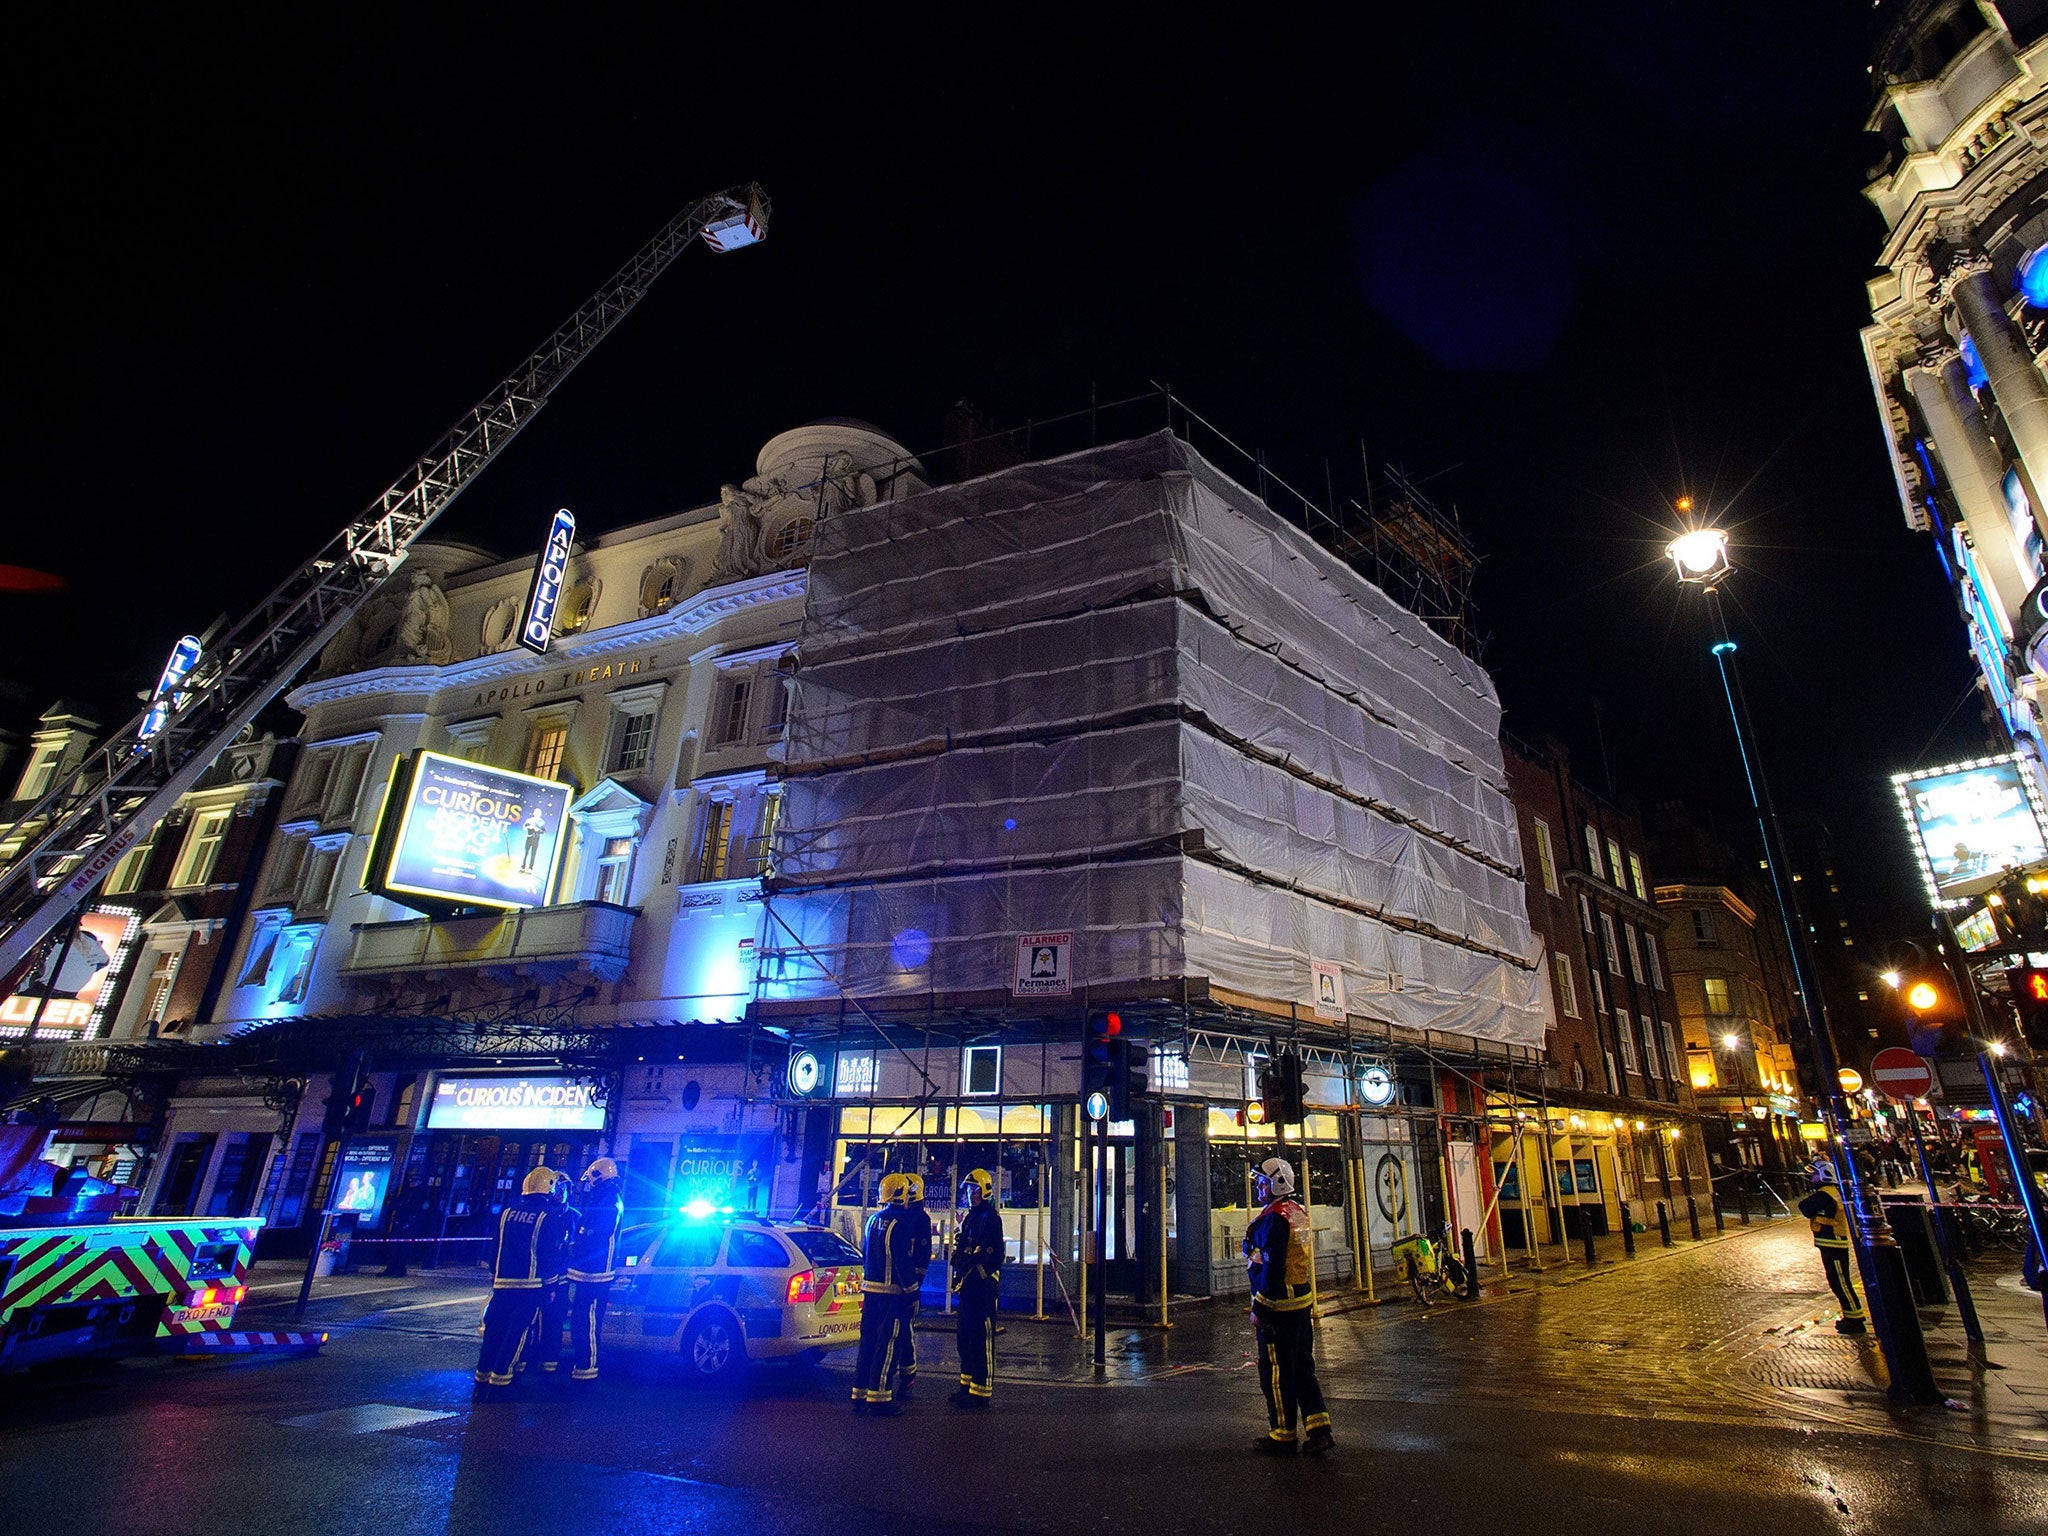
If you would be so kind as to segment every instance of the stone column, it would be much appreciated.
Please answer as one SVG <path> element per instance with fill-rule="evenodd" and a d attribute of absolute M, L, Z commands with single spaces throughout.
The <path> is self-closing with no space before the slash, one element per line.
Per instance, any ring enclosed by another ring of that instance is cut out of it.
<path fill-rule="evenodd" d="M 2002 495 L 1997 487 L 1999 462 L 1968 384 L 1965 366 L 1955 349 L 1944 349 L 1905 371 L 1905 381 L 1919 407 L 1965 527 L 1979 567 L 1992 590 L 1984 594 L 2006 625 L 2007 635 L 2031 585 L 2023 570 Z"/>
<path fill-rule="evenodd" d="M 1974 346 L 2019 455 L 2035 519 L 2048 538 L 2048 507 L 2044 507 L 2040 492 L 2048 487 L 2048 386 L 2002 303 L 1988 261 L 1979 255 L 1955 266 L 1946 282 L 1958 316 Z"/>

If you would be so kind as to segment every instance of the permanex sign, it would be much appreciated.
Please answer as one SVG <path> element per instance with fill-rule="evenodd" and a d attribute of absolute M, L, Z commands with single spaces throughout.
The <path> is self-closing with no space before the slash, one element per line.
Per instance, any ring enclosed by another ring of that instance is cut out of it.
<path fill-rule="evenodd" d="M 545 654 L 549 647 L 556 612 L 560 602 L 575 536 L 576 521 L 569 509 L 560 509 L 554 516 L 545 542 L 537 560 L 517 636 L 520 645 L 538 654 Z"/>

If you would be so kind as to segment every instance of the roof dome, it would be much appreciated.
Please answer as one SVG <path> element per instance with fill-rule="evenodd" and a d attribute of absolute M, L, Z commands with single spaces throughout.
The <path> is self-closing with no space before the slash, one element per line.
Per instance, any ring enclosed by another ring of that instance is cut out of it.
<path fill-rule="evenodd" d="M 874 425 L 849 418 L 824 418 L 783 432 L 770 439 L 759 451 L 756 462 L 756 475 L 764 480 L 779 475 L 791 489 L 820 480 L 827 457 L 838 452 L 850 453 L 855 467 L 873 476 L 878 483 L 885 484 L 897 473 L 907 471 L 923 479 L 922 467 L 908 449 Z"/>

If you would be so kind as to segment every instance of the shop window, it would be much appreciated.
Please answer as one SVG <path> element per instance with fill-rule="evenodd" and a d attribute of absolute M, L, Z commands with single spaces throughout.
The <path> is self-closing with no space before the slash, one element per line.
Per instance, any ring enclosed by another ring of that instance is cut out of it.
<path fill-rule="evenodd" d="M 568 734 L 568 725 L 557 722 L 538 722 L 530 729 L 523 764 L 523 771 L 532 776 L 561 781 Z"/>
<path fill-rule="evenodd" d="M 1555 862 L 1551 828 L 1548 823 L 1536 818 L 1533 823 L 1534 838 L 1543 888 L 1551 895 L 1560 894 L 1560 886 Z"/>
<path fill-rule="evenodd" d="M 753 684 L 751 676 L 723 677 L 714 728 L 714 745 L 729 746 L 745 741 Z"/>
<path fill-rule="evenodd" d="M 997 1045 L 974 1045 L 963 1048 L 961 1079 L 963 1096 L 999 1096 L 1001 1089 L 1001 1047 Z"/>
<path fill-rule="evenodd" d="M 634 853 L 634 841 L 628 837 L 606 838 L 598 862 L 598 874 L 595 893 L 595 900 L 616 905 L 626 905 L 629 896 L 631 867 Z"/>
<path fill-rule="evenodd" d="M 1560 1011 L 1566 1016 L 1575 1018 L 1580 1017 L 1571 960 L 1568 955 L 1559 954 L 1552 956 Z"/>
<path fill-rule="evenodd" d="M 182 844 L 171 882 L 171 889 L 183 889 L 205 886 L 211 878 L 233 813 L 229 808 L 202 811 L 194 816 Z"/>
<path fill-rule="evenodd" d="M 730 844 L 734 806 L 731 799 L 707 800 L 703 808 L 695 859 L 695 879 L 701 882 L 718 881 L 728 878 L 730 858 Z"/>

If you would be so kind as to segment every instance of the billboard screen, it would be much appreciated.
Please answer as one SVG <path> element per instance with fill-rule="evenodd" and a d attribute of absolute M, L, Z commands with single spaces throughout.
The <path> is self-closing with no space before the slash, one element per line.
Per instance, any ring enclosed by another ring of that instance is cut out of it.
<path fill-rule="evenodd" d="M 394 777 L 374 851 L 372 890 L 408 905 L 426 909 L 472 906 L 511 910 L 545 904 L 563 848 L 572 786 L 421 750 Z"/>
<path fill-rule="evenodd" d="M 1893 781 L 1930 894 L 1938 905 L 1980 893 L 1996 884 L 2008 871 L 2027 868 L 2048 859 L 2038 795 L 2030 777 L 2015 755 L 2005 755 L 1895 776 Z"/>
<path fill-rule="evenodd" d="M 137 919 L 131 911 L 116 907 L 94 907 L 81 913 L 79 929 L 66 950 L 61 941 L 52 947 L 39 973 L 22 984 L 19 991 L 0 1000 L 0 1039 L 23 1036 L 32 1022 L 39 1036 L 48 1032 L 81 1033 L 91 1024 L 104 1001 L 103 989 L 117 974 Z"/>
<path fill-rule="evenodd" d="M 518 1129 L 603 1131 L 606 1112 L 589 1085 L 562 1077 L 443 1077 L 437 1081 L 427 1120 L 427 1129 L 490 1130 Z"/>
<path fill-rule="evenodd" d="M 389 1139 L 351 1139 L 333 1179 L 330 1214 L 350 1213 L 359 1216 L 359 1230 L 373 1230 L 380 1224 L 394 1173 L 396 1142 Z"/>

